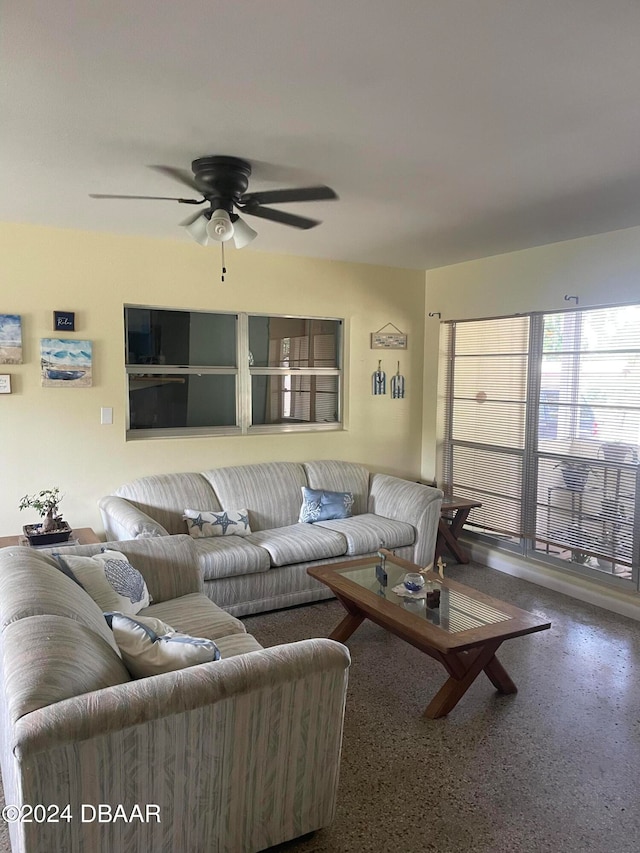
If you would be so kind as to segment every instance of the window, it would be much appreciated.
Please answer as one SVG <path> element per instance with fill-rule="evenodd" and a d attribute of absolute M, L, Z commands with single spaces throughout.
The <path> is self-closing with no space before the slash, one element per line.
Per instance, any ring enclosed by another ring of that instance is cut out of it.
<path fill-rule="evenodd" d="M 443 374 L 445 378 L 440 417 L 444 437 L 439 453 L 439 476 L 447 492 L 483 501 L 470 517 L 475 533 L 500 547 L 513 548 L 580 573 L 603 576 L 638 587 L 638 532 L 635 513 L 640 435 L 640 306 L 623 306 L 444 324 Z"/>
<path fill-rule="evenodd" d="M 299 430 L 336 429 L 341 427 L 342 321 L 337 319 L 286 317 L 169 310 L 125 305 L 126 366 L 129 402 L 128 437 L 164 437 L 173 435 L 224 434 Z"/>

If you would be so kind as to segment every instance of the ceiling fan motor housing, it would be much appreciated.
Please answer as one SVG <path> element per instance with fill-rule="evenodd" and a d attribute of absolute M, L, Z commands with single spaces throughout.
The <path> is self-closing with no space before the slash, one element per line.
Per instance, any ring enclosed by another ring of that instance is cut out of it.
<path fill-rule="evenodd" d="M 212 208 L 222 208 L 231 213 L 235 204 L 247 190 L 251 173 L 251 167 L 248 162 L 238 158 L 217 155 L 198 158 L 191 163 L 196 183 L 207 200 L 212 203 Z"/>

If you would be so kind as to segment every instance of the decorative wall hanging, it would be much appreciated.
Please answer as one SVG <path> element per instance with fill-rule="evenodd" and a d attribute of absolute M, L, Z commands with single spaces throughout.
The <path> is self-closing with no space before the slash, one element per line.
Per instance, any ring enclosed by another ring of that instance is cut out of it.
<path fill-rule="evenodd" d="M 405 378 L 400 373 L 400 363 L 398 360 L 396 374 L 391 378 L 390 387 L 391 395 L 392 399 L 401 399 L 405 397 Z"/>
<path fill-rule="evenodd" d="M 398 329 L 393 323 L 388 323 L 377 331 L 371 333 L 371 349 L 407 349 L 407 334 Z M 395 329 L 395 332 L 383 332 L 389 327 Z"/>
<path fill-rule="evenodd" d="M 386 395 L 386 375 L 381 366 L 381 359 L 378 362 L 378 369 L 372 374 L 372 395 Z"/>
<path fill-rule="evenodd" d="M 46 338 L 41 340 L 41 371 L 43 387 L 88 387 L 92 385 L 92 342 L 87 340 L 77 340 Z"/>
<path fill-rule="evenodd" d="M 7 394 L 11 393 L 11 389 L 10 376 L 9 374 L 0 375 L 0 394 Z"/>
<path fill-rule="evenodd" d="M 5 364 L 22 364 L 22 344 L 21 319 L 19 315 L 11 314 L 0 314 L 0 363 Z"/>
<path fill-rule="evenodd" d="M 75 331 L 75 313 L 73 312 L 53 311 L 54 323 L 54 331 L 65 332 Z"/>

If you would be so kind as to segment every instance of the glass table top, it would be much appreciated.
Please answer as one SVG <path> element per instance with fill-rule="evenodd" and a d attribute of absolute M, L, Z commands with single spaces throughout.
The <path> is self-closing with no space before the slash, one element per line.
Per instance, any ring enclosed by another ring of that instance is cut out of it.
<path fill-rule="evenodd" d="M 385 562 L 386 584 L 380 568 L 380 559 L 367 565 L 339 572 L 343 577 L 373 592 L 393 604 L 398 606 L 449 633 L 455 633 L 509 620 L 510 616 L 485 603 L 459 591 L 450 589 L 436 580 L 427 581 L 427 589 L 440 590 L 439 607 L 430 606 L 425 599 L 413 595 L 409 596 L 399 595 L 393 592 L 393 588 L 401 585 L 407 570 L 387 559 Z"/>

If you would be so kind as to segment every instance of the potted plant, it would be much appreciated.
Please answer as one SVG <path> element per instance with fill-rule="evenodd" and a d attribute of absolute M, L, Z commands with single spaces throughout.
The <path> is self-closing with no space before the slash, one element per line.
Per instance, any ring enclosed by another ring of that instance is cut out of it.
<path fill-rule="evenodd" d="M 67 541 L 72 531 L 68 523 L 62 519 L 58 508 L 63 497 L 58 487 L 43 490 L 36 494 L 23 496 L 19 504 L 19 510 L 30 508 L 35 509 L 44 520 L 37 524 L 30 524 L 23 526 L 23 530 L 31 545 L 47 545 Z"/>
<path fill-rule="evenodd" d="M 567 459 L 560 462 L 554 467 L 561 469 L 565 486 L 568 490 L 582 492 L 585 487 L 589 472 L 593 470 L 590 464 L 583 461 L 572 459 Z"/>

